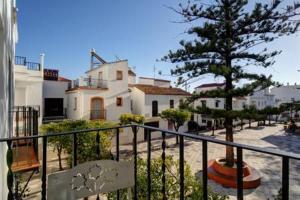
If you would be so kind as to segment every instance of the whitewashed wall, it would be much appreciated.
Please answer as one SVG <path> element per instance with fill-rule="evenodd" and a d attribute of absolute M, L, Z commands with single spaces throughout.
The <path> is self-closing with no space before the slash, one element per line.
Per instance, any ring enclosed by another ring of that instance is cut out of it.
<path fill-rule="evenodd" d="M 72 104 L 76 95 L 78 104 L 77 110 L 72 109 L 73 105 L 68 113 L 68 117 L 72 119 L 89 119 L 90 117 L 91 99 L 95 97 L 99 97 L 103 98 L 104 102 L 104 109 L 106 109 L 106 120 L 118 121 L 119 115 L 123 113 L 131 113 L 130 104 L 130 94 L 128 88 L 128 61 L 118 61 L 120 62 L 109 63 L 105 64 L 100 67 L 86 73 L 94 79 L 98 79 L 99 72 L 103 72 L 102 73 L 103 80 L 107 80 L 107 89 L 101 89 L 97 90 L 95 89 L 91 90 L 87 89 L 81 89 L 76 92 L 67 92 L 68 98 L 68 103 Z M 116 105 L 116 101 L 117 97 L 123 97 L 123 105 L 119 107 Z M 118 81 L 116 75 L 118 70 L 123 72 L 123 79 Z"/>
<path fill-rule="evenodd" d="M 144 107 L 145 103 L 145 94 L 140 90 L 134 87 L 132 88 L 131 89 L 131 94 L 132 108 L 133 106 L 132 113 L 135 114 L 143 114 L 144 116 L 145 110 L 144 112 L 145 106 Z"/>
<path fill-rule="evenodd" d="M 15 44 L 17 40 L 17 27 L 15 15 L 16 15 L 15 9 L 15 2 L 10 0 L 0 0 L 0 138 L 5 138 L 10 136 L 10 130 L 12 126 L 10 113 L 9 111 L 13 104 L 13 79 L 13 65 L 15 53 Z M 0 157 L 2 158 L 0 162 L 0 199 L 7 199 L 7 187 L 6 176 L 7 172 L 6 157 L 6 153 L 7 147 L 5 143 L 0 143 Z"/>
<path fill-rule="evenodd" d="M 300 85 L 284 85 L 286 86 L 276 87 L 271 88 L 271 94 L 275 95 L 276 106 L 278 106 L 283 103 L 288 103 L 292 101 L 293 98 L 296 101 L 300 101 Z"/>
<path fill-rule="evenodd" d="M 145 106 L 143 110 L 145 112 L 141 114 L 145 115 L 147 117 L 152 117 L 152 101 L 158 101 L 158 113 L 159 113 L 164 110 L 170 108 L 170 100 L 174 100 L 174 108 L 177 108 L 179 105 L 180 99 L 182 99 L 186 98 L 185 96 L 177 95 L 152 95 L 146 94 L 145 97 Z"/>
<path fill-rule="evenodd" d="M 136 84 L 136 76 L 130 75 L 128 77 L 128 84 Z"/>
<path fill-rule="evenodd" d="M 224 109 L 225 103 L 225 99 L 223 98 L 201 98 L 197 100 L 196 100 L 194 104 L 195 109 L 198 106 L 202 106 L 202 102 L 200 101 L 205 101 L 206 103 L 206 107 L 213 109 Z M 216 101 L 219 101 L 219 105 L 217 108 L 216 105 Z"/>
<path fill-rule="evenodd" d="M 264 89 L 266 90 L 258 90 L 253 93 L 254 94 L 248 97 L 247 98 L 248 105 L 255 105 L 257 109 L 264 109 L 266 107 L 271 106 L 271 107 L 275 106 L 275 96 L 270 94 L 269 89 Z"/>

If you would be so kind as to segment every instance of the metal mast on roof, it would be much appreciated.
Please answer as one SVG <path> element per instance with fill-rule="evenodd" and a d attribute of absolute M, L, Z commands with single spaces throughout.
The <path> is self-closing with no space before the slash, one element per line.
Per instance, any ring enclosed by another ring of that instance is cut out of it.
<path fill-rule="evenodd" d="M 95 49 L 92 48 L 90 54 L 91 52 L 91 69 L 94 67 L 92 66 L 99 65 L 103 64 L 108 63 L 96 53 Z"/>

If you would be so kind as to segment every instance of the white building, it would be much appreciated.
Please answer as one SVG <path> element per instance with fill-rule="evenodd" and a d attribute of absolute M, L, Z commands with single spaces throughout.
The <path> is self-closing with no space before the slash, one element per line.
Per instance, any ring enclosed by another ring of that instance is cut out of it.
<path fill-rule="evenodd" d="M 98 64 L 91 63 L 91 67 L 89 71 L 87 71 L 85 77 L 81 77 L 73 83 L 72 89 L 67 90 L 67 103 L 68 107 L 67 112 L 68 119 L 85 119 L 89 120 L 100 119 L 104 119 L 112 121 L 118 121 L 120 113 L 130 113 L 130 95 L 128 87 L 128 82 L 134 82 L 135 78 L 135 75 L 128 66 L 128 60 L 122 60 L 114 62 L 107 62 L 105 61 L 92 51 L 92 56 L 95 56 L 102 63 Z"/>
<path fill-rule="evenodd" d="M 218 98 L 202 97 L 195 101 L 194 105 L 195 109 L 198 106 L 206 106 L 207 108 L 214 109 L 225 109 L 225 102 L 226 104 L 225 98 Z M 199 93 L 218 89 L 224 89 L 225 87 L 225 83 L 209 83 L 207 84 L 203 84 L 195 88 L 195 93 Z M 195 121 L 201 126 L 206 126 L 210 127 L 214 124 L 213 119 L 212 120 L 209 116 L 203 115 L 198 115 L 196 114 L 194 118 Z M 244 97 L 234 97 L 233 100 L 232 104 L 233 110 L 241 110 L 245 107 L 247 103 L 247 99 Z M 222 125 L 223 123 L 222 121 L 218 121 L 217 124 Z"/>
<path fill-rule="evenodd" d="M 253 105 L 258 109 L 260 110 L 265 108 L 268 107 L 274 107 L 275 105 L 275 95 L 271 94 L 269 88 L 263 89 L 262 90 L 258 88 L 255 91 L 252 95 L 247 97 L 247 104 L 249 105 Z"/>
<path fill-rule="evenodd" d="M 15 59 L 14 73 L 15 81 L 15 99 L 14 106 L 33 106 L 38 108 L 38 110 L 43 111 L 42 95 L 43 89 L 43 65 L 44 55 L 40 55 L 40 63 L 28 61 L 25 57 L 16 56 Z M 42 120 L 40 117 L 40 124 Z"/>
<path fill-rule="evenodd" d="M 71 82 L 72 81 L 65 78 L 59 76 L 59 71 L 54 69 L 45 69 L 44 64 L 44 59 L 45 55 L 41 53 L 39 62 L 31 62 L 25 57 L 15 56 L 15 69 L 14 73 L 15 81 L 15 99 L 14 106 L 25 106 L 32 107 L 39 110 L 39 121 L 40 125 L 44 119 L 44 121 L 56 119 L 61 119 L 66 117 L 67 101 L 67 97 L 65 91 L 69 89 Z"/>
<path fill-rule="evenodd" d="M 17 41 L 18 37 L 17 30 L 17 12 L 16 5 L 15 1 L 9 0 L 0 0 L 0 112 L 0 138 L 5 138 L 10 136 L 12 125 L 12 118 L 10 112 L 12 108 L 13 104 L 13 76 L 14 66 L 13 66 L 15 54 L 15 45 Z M 7 148 L 6 143 L 0 143 L 0 157 L 2 158 L 0 164 L 0 199 L 7 199 L 7 177 L 6 152 Z"/>
<path fill-rule="evenodd" d="M 279 87 L 274 87 L 270 89 L 270 93 L 275 96 L 275 105 L 278 106 L 283 103 L 290 103 L 293 101 L 300 101 L 300 85 L 294 84 L 295 85 L 291 85 L 287 84 L 288 85 L 283 85 Z"/>
<path fill-rule="evenodd" d="M 139 83 L 137 84 L 130 85 L 131 95 L 131 101 L 132 101 L 131 105 L 132 113 L 141 115 L 145 116 L 145 125 L 157 127 L 167 129 L 173 129 L 172 124 L 167 122 L 167 121 L 160 118 L 159 115 L 162 111 L 171 108 L 178 108 L 180 102 L 191 94 L 179 88 L 174 88 L 170 86 L 170 81 L 166 80 L 150 78 L 140 77 L 139 79 Z M 146 133 L 138 135 L 145 137 L 140 139 L 146 139 L 147 135 Z"/>

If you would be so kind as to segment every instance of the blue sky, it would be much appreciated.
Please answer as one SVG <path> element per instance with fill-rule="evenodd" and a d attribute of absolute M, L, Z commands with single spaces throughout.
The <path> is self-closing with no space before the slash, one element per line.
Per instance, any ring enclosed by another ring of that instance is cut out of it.
<path fill-rule="evenodd" d="M 98 53 L 107 61 L 114 61 L 117 56 L 122 59 L 128 59 L 130 66 L 134 66 L 138 75 L 153 77 L 153 67 L 154 65 L 165 74 L 169 74 L 171 64 L 155 61 L 167 53 L 169 49 L 175 49 L 179 46 L 178 43 L 185 35 L 183 33 L 188 26 L 183 24 L 173 23 L 171 21 L 181 20 L 179 16 L 164 6 L 177 6 L 179 0 L 92 0 L 17 0 L 19 10 L 18 14 L 19 40 L 17 47 L 17 55 L 24 56 L 33 61 L 38 61 L 40 52 L 46 54 L 45 61 L 47 67 L 59 69 L 62 76 L 73 79 L 78 77 L 84 73 L 89 67 L 89 52 L 91 48 L 95 48 Z M 292 85 L 296 82 L 300 83 L 300 74 L 296 69 L 300 69 L 300 36 L 294 36 L 287 38 L 283 38 L 269 45 L 270 49 L 280 49 L 284 51 L 280 56 L 276 57 L 276 64 L 271 68 L 267 70 L 259 68 L 254 68 L 249 70 L 267 74 L 272 74 L 275 80 L 284 83 L 290 82 Z M 215 81 L 212 76 L 206 76 L 198 82 L 191 85 L 191 87 L 202 83 Z M 170 79 L 170 77 L 155 75 L 160 78 Z"/>

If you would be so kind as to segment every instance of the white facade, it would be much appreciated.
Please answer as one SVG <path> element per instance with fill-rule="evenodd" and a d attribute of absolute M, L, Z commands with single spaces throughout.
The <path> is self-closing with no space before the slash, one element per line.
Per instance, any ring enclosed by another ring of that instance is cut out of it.
<path fill-rule="evenodd" d="M 42 117 L 43 111 L 43 63 L 44 55 L 41 55 L 40 63 L 27 62 L 25 57 L 16 57 L 14 76 L 15 76 L 15 99 L 14 106 L 38 106 Z M 39 121 L 41 124 L 42 119 L 40 116 Z"/>
<path fill-rule="evenodd" d="M 94 113 L 99 114 L 99 117 L 104 119 L 114 121 L 118 121 L 119 115 L 123 113 L 130 113 L 130 94 L 128 88 L 128 73 L 129 69 L 127 60 L 121 61 L 103 64 L 92 69 L 87 72 L 86 74 L 88 78 L 82 78 L 83 82 L 79 83 L 79 85 L 67 91 L 68 106 L 67 113 L 68 118 L 73 119 L 91 119 L 91 115 Z M 99 99 L 99 106 L 92 103 L 93 99 Z M 118 99 L 122 103 L 118 105 L 117 104 Z M 118 72 L 121 77 L 118 78 Z M 86 82 L 87 79 L 89 83 Z"/>
<path fill-rule="evenodd" d="M 195 109 L 198 106 L 206 106 L 207 108 L 214 109 L 225 109 L 225 106 L 226 102 L 225 98 L 206 98 L 202 97 L 204 98 L 200 98 L 195 101 L 194 105 Z M 201 86 L 195 88 L 195 93 L 199 93 L 207 91 L 215 90 L 219 88 L 224 88 L 226 84 L 222 83 L 210 83 L 212 84 L 207 84 L 199 85 Z M 213 119 L 212 119 L 208 116 L 204 115 L 196 114 L 194 118 L 195 121 L 201 126 L 211 126 L 213 123 Z M 243 97 L 237 97 L 232 99 L 232 109 L 235 110 L 242 110 L 247 104 L 247 99 Z M 234 122 L 235 124 L 238 122 Z"/>
<path fill-rule="evenodd" d="M 271 94 L 275 96 L 275 105 L 278 106 L 283 103 L 290 103 L 293 101 L 300 101 L 300 85 L 294 84 L 296 85 L 291 85 L 287 84 L 289 85 L 285 85 L 278 87 L 274 87 L 269 90 L 271 90 Z"/>
<path fill-rule="evenodd" d="M 172 124 L 170 124 L 165 120 L 158 116 L 162 111 L 171 108 L 178 108 L 180 104 L 180 101 L 184 100 L 190 94 L 186 92 L 177 88 L 166 87 L 166 81 L 153 81 L 149 78 L 143 78 L 143 80 L 139 79 L 139 84 L 134 85 L 130 87 L 131 93 L 131 101 L 132 113 L 142 115 L 145 117 L 145 125 L 154 126 L 164 129 L 168 129 L 173 130 Z M 145 133 L 140 129 L 138 136 L 139 141 L 145 139 Z M 161 137 L 161 133 L 155 132 L 151 134 L 153 138 Z M 156 102 L 158 108 L 153 111 L 153 106 L 154 106 L 153 102 Z M 130 142 L 132 138 L 129 134 L 128 137 L 128 142 Z M 157 86 L 159 82 L 162 86 Z M 126 138 L 122 139 L 126 141 Z"/>
<path fill-rule="evenodd" d="M 260 110 L 265 108 L 268 107 L 274 107 L 275 105 L 275 97 L 272 93 L 271 95 L 269 88 L 267 88 L 262 90 L 258 89 L 250 96 L 247 97 L 247 104 L 249 105 L 253 105 L 258 109 Z"/>
<path fill-rule="evenodd" d="M 17 25 L 16 8 L 15 1 L 9 0 L 0 0 L 0 112 L 0 138 L 4 138 L 9 137 L 12 125 L 10 111 L 13 105 L 13 67 L 15 52 L 15 45 L 17 41 Z M 0 199 L 7 199 L 7 182 L 6 176 L 7 172 L 6 157 L 6 152 L 7 148 L 6 143 L 0 143 L 0 156 L 2 159 L 0 163 Z"/>

